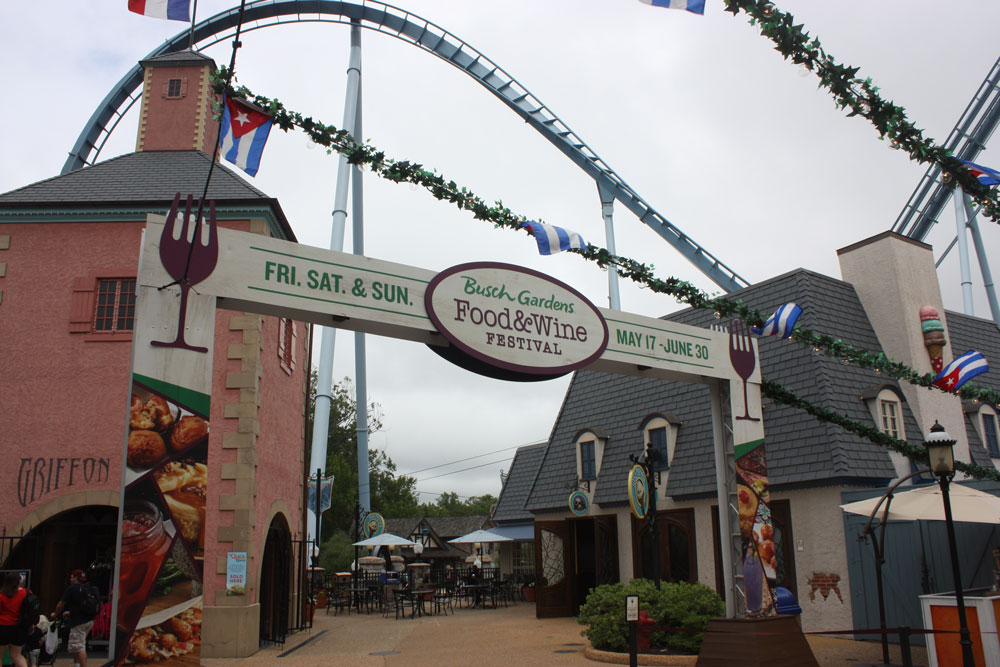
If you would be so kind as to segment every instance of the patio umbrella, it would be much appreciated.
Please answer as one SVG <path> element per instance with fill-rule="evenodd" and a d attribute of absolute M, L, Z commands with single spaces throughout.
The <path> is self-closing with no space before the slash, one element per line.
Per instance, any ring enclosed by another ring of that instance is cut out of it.
<path fill-rule="evenodd" d="M 383 546 L 401 546 L 414 547 L 414 542 L 390 533 L 382 533 L 382 534 L 353 543 L 353 546 L 370 546 L 374 547 Z"/>
<path fill-rule="evenodd" d="M 876 516 L 886 521 L 901 520 L 915 521 L 920 520 L 945 520 L 941 491 L 939 485 L 935 484 L 893 494 L 887 516 L 884 516 L 884 507 L 880 508 Z M 1000 524 L 1000 497 L 958 484 L 952 484 L 949 489 L 953 520 L 960 522 L 989 523 Z M 883 497 L 879 496 L 874 498 L 841 505 L 842 509 L 850 513 L 869 516 Z"/>
<path fill-rule="evenodd" d="M 449 543 L 462 544 L 483 543 L 513 541 L 511 538 L 485 530 L 478 530 L 448 541 Z"/>

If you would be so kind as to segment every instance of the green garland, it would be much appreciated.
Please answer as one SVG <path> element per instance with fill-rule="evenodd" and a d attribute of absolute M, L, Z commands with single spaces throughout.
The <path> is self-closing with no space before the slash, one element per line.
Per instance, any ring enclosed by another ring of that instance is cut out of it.
<path fill-rule="evenodd" d="M 749 15 L 751 25 L 758 26 L 762 35 L 770 39 L 784 58 L 815 73 L 821 85 L 829 90 L 840 108 L 849 109 L 848 116 L 861 116 L 867 118 L 877 130 L 881 139 L 888 139 L 892 148 L 905 150 L 912 160 L 921 163 L 934 163 L 941 169 L 945 183 L 957 183 L 982 207 L 980 211 L 995 222 L 1000 222 L 1000 202 L 995 191 L 979 182 L 974 174 L 945 148 L 925 137 L 923 132 L 907 119 L 904 109 L 881 97 L 870 78 L 860 79 L 856 75 L 860 68 L 839 64 L 823 48 L 817 38 L 810 37 L 801 24 L 795 25 L 793 15 L 781 11 L 771 2 L 764 0 L 724 0 L 728 11 L 735 15 L 742 11 Z"/>
<path fill-rule="evenodd" d="M 376 175 L 396 183 L 407 182 L 426 189 L 437 199 L 450 202 L 460 209 L 472 212 L 475 219 L 490 221 L 496 226 L 520 230 L 527 218 L 514 213 L 498 201 L 491 206 L 472 192 L 417 163 L 387 158 L 385 153 L 368 144 L 355 141 L 348 132 L 286 109 L 280 101 L 257 95 L 245 87 L 233 88 L 229 83 L 228 71 L 221 67 L 213 77 L 213 87 L 217 93 L 247 100 L 274 118 L 273 123 L 284 131 L 300 128 L 316 143 L 345 156 L 350 164 L 365 165 Z M 652 267 L 632 259 L 615 255 L 603 248 L 589 244 L 587 248 L 569 250 L 594 262 L 602 268 L 613 266 L 618 274 L 645 286 L 654 292 L 669 295 L 693 308 L 713 310 L 717 316 L 738 319 L 752 326 L 762 327 L 767 316 L 743 303 L 707 294 L 692 284 L 674 277 L 660 279 L 654 275 Z M 798 343 L 826 354 L 919 386 L 932 388 L 933 374 L 922 374 L 881 354 L 857 349 L 838 339 L 797 327 L 791 338 Z M 903 452 L 912 457 L 917 450 L 907 443 L 890 438 L 874 428 L 808 403 L 773 382 L 769 384 L 772 400 L 804 410 L 821 420 L 833 422 L 878 444 Z M 1000 393 L 987 388 L 967 385 L 958 392 L 964 398 L 1000 404 Z M 986 477 L 990 474 L 987 468 L 969 467 L 973 476 Z"/>

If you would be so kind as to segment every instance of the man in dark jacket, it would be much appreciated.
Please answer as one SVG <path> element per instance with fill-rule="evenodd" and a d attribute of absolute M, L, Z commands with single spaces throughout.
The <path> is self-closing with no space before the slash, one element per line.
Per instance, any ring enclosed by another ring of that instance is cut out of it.
<path fill-rule="evenodd" d="M 83 570 L 77 569 L 70 574 L 70 584 L 65 591 L 54 612 L 54 618 L 64 618 L 64 622 L 70 629 L 67 650 L 74 655 L 74 667 L 87 667 L 86 639 L 94 622 L 93 618 L 86 615 L 82 608 L 82 600 L 85 592 L 84 588 L 87 578 Z"/>

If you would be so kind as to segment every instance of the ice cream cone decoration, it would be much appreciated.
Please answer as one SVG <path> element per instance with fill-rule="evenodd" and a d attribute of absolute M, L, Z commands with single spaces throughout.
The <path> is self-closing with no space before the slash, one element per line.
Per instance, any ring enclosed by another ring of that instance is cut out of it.
<path fill-rule="evenodd" d="M 933 370 L 938 373 L 943 369 L 942 351 L 946 341 L 944 330 L 938 311 L 933 306 L 924 306 L 919 311 L 921 323 L 921 328 L 926 348 L 927 347 Z"/>

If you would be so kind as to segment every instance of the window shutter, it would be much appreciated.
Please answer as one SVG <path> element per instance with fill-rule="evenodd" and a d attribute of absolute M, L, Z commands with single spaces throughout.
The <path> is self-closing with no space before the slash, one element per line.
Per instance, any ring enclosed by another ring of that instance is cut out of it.
<path fill-rule="evenodd" d="M 71 301 L 71 309 L 69 327 L 69 332 L 91 332 L 94 307 L 94 280 L 90 278 L 78 278 L 74 280 Z"/>
<path fill-rule="evenodd" d="M 296 324 L 294 320 L 289 321 L 292 330 L 291 343 L 291 361 L 290 365 L 293 370 L 296 368 L 297 338 L 298 334 Z"/>
<path fill-rule="evenodd" d="M 285 359 L 286 339 L 286 330 L 287 322 L 286 318 L 279 318 L 278 352 L 278 357 L 283 363 Z"/>

